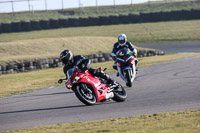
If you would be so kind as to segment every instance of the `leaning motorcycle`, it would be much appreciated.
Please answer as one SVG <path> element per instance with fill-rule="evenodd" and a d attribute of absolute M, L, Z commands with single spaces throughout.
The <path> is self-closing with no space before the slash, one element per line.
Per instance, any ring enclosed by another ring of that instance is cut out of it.
<path fill-rule="evenodd" d="M 136 76 L 136 72 L 135 59 L 133 55 L 133 52 L 130 51 L 130 49 L 126 48 L 119 50 L 116 54 L 117 68 L 119 75 L 126 83 L 126 84 L 128 87 L 132 87 L 132 84 Z"/>
<path fill-rule="evenodd" d="M 77 68 L 72 68 L 67 71 L 67 76 L 65 84 L 65 86 L 69 89 L 73 90 L 77 98 L 83 103 L 87 105 L 92 105 L 98 102 L 102 102 L 107 101 L 111 99 L 117 102 L 122 102 L 126 100 L 127 95 L 125 90 L 123 87 L 123 86 L 116 82 L 114 85 L 108 85 L 106 80 L 100 78 L 94 77 L 90 74 L 88 70 L 84 71 L 85 72 L 80 72 L 80 70 L 76 67 Z M 65 79 L 61 79 L 59 80 L 63 80 Z"/>

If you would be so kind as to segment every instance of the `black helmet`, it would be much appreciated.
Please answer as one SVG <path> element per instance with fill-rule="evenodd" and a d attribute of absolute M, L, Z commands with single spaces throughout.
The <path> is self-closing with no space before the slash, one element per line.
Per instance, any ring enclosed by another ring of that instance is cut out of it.
<path fill-rule="evenodd" d="M 64 64 L 72 63 L 73 55 L 71 51 L 69 50 L 65 50 L 61 52 L 60 55 L 60 59 L 63 63 Z"/>

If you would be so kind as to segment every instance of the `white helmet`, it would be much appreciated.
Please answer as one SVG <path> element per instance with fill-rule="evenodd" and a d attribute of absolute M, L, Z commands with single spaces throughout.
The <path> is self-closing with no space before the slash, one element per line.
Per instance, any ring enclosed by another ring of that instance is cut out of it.
<path fill-rule="evenodd" d="M 125 34 L 121 34 L 118 36 L 118 40 L 119 44 L 125 44 L 127 40 L 127 36 Z"/>

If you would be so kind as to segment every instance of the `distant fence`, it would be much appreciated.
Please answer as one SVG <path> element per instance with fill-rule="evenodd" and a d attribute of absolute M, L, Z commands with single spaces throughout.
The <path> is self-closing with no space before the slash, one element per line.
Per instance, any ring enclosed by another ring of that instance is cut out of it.
<path fill-rule="evenodd" d="M 8 63 L 5 65 L 0 65 L 0 75 L 5 74 L 15 73 L 31 71 L 41 69 L 53 68 L 57 67 L 61 67 L 62 65 L 62 63 L 59 58 L 52 58 L 50 59 L 44 59 L 28 61 L 24 61 L 19 63 Z M 112 60 L 111 56 L 110 58 L 110 53 L 100 53 L 102 52 L 95 54 L 88 55 L 84 56 L 92 61 L 92 63 L 103 62 Z M 164 52 L 162 51 L 143 50 L 138 50 L 138 57 L 156 56 L 157 55 L 164 55 Z"/>
<path fill-rule="evenodd" d="M 191 9 L 193 10 L 182 10 L 166 12 L 159 12 L 145 13 L 133 14 L 123 15 L 113 16 L 115 15 L 107 16 L 92 17 L 84 18 L 78 18 L 58 19 L 43 20 L 35 21 L 24 21 L 18 22 L 4 23 L 0 23 L 0 33 L 8 33 L 17 32 L 32 31 L 36 30 L 53 29 L 60 28 L 73 27 L 88 26 L 109 25 L 119 24 L 138 23 L 153 22 L 170 21 L 185 20 L 189 20 L 200 19 L 200 10 L 195 10 Z"/>

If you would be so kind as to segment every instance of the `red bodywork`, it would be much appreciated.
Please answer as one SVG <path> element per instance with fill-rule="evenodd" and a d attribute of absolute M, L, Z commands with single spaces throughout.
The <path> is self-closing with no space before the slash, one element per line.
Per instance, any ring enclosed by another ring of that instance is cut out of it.
<path fill-rule="evenodd" d="M 99 79 L 98 78 L 94 78 L 89 72 L 88 70 L 84 71 L 86 72 L 80 73 L 78 68 L 76 68 L 73 74 L 70 78 L 70 79 L 65 82 L 66 87 L 73 90 L 73 85 L 80 83 L 83 83 L 88 84 L 92 86 L 95 93 L 95 94 L 97 101 L 98 102 L 107 98 L 106 97 L 107 92 L 111 89 L 106 85 L 101 83 Z"/>
<path fill-rule="evenodd" d="M 134 58 L 132 59 L 127 62 L 120 62 L 118 61 L 117 63 L 119 67 L 132 64 L 133 66 L 135 62 L 135 59 Z"/>

